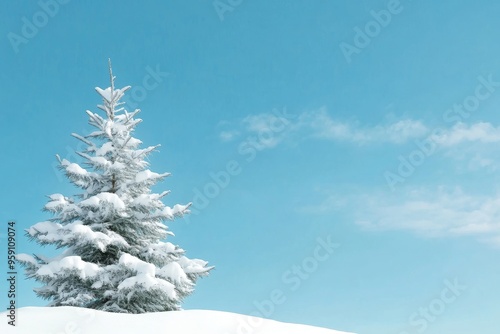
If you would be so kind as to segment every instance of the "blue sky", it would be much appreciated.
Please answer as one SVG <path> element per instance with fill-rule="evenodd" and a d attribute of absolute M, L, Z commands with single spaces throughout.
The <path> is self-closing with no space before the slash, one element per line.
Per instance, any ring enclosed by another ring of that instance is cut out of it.
<path fill-rule="evenodd" d="M 117 86 L 131 85 L 129 104 L 142 110 L 136 136 L 147 145 L 162 144 L 160 151 L 150 157 L 151 170 L 173 174 L 156 188 L 172 190 L 165 204 L 195 202 L 191 216 L 168 225 L 176 235 L 171 241 L 186 249 L 188 256 L 205 259 L 217 267 L 209 277 L 200 281 L 194 294 L 186 300 L 185 309 L 213 309 L 248 314 L 261 314 L 277 320 L 308 324 L 361 333 L 497 333 L 500 310 L 500 162 L 497 149 L 500 138 L 500 47 L 498 40 L 500 4 L 488 0 L 444 1 L 244 1 L 151 1 L 145 4 L 127 0 L 88 3 L 61 0 L 56 8 L 44 6 L 45 0 L 4 3 L 0 23 L 3 38 L 0 44 L 3 111 L 0 115 L 3 149 L 0 222 L 17 221 L 19 252 L 53 254 L 54 249 L 38 247 L 23 236 L 22 230 L 50 217 L 40 210 L 51 193 L 72 194 L 76 192 L 55 168 L 55 153 L 72 160 L 79 143 L 69 134 L 90 132 L 85 110 L 97 111 L 98 97 L 93 87 L 108 87 L 107 59 L 111 57 Z M 30 290 L 36 285 L 20 276 L 18 306 L 46 305 Z M 337 248 L 317 248 L 331 241 Z M 4 227 L 1 249 L 6 252 Z"/>

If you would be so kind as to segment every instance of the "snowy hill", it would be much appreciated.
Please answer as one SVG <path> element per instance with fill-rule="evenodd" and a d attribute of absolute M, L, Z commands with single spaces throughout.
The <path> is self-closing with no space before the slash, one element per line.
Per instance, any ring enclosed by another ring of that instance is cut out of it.
<path fill-rule="evenodd" d="M 6 311 L 0 314 L 2 321 L 0 328 L 0 333 L 7 334 L 13 333 L 20 334 L 83 334 L 90 333 L 94 334 L 107 333 L 126 334 L 149 333 L 192 334 L 276 334 L 280 333 L 287 334 L 350 334 L 323 328 L 294 324 L 284 323 L 271 320 L 218 311 L 195 310 L 134 314 L 112 313 L 74 307 L 25 307 L 17 310 L 16 328 L 7 324 L 8 318 Z"/>

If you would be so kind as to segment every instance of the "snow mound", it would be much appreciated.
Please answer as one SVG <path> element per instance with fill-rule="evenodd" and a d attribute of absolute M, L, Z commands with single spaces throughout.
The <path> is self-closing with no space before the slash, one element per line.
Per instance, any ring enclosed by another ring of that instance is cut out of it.
<path fill-rule="evenodd" d="M 284 323 L 266 319 L 219 311 L 195 310 L 134 314 L 111 313 L 75 307 L 25 307 L 16 310 L 16 327 L 7 324 L 8 317 L 6 311 L 0 314 L 2 321 L 0 325 L 0 333 L 7 334 L 15 334 L 83 333 L 102 334 L 115 333 L 126 334 L 149 333 L 190 334 L 323 334 L 350 334 L 346 332 L 341 332 L 324 328 L 303 325 Z"/>

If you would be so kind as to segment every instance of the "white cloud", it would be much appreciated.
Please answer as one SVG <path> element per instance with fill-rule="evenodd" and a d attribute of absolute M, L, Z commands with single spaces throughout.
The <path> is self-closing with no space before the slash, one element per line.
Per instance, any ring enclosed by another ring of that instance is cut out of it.
<path fill-rule="evenodd" d="M 278 145 L 293 129 L 292 121 L 296 117 L 287 113 L 286 109 L 281 110 L 275 110 L 271 113 L 265 113 L 250 115 L 237 122 L 234 126 L 234 123 L 231 130 L 226 129 L 232 124 L 228 122 L 223 123 L 225 130 L 219 132 L 219 138 L 225 142 L 233 141 L 239 139 L 246 141 L 252 141 L 257 143 L 259 150 L 272 148 Z"/>
<path fill-rule="evenodd" d="M 286 113 L 286 109 L 269 113 L 250 115 L 234 123 L 225 122 L 223 131 L 218 134 L 222 142 L 253 139 L 258 143 L 259 149 L 268 149 L 273 148 L 286 141 L 291 142 L 298 142 L 305 139 L 316 139 L 360 145 L 367 145 L 377 143 L 399 145 L 426 141 L 432 144 L 432 154 L 440 154 L 455 162 L 455 168 L 461 171 L 480 170 L 494 171 L 500 169 L 500 160 L 496 158 L 498 156 L 496 144 L 500 143 L 500 126 L 496 127 L 487 122 L 480 122 L 472 124 L 467 124 L 459 122 L 448 128 L 432 128 L 421 121 L 409 118 L 372 126 L 362 126 L 355 122 L 341 121 L 332 117 L 325 107 L 315 110 L 307 111 L 295 116 Z"/>
<path fill-rule="evenodd" d="M 458 123 L 448 129 L 437 129 L 433 131 L 433 134 L 428 137 L 428 140 L 434 142 L 445 157 L 455 160 L 455 168 L 462 171 L 467 170 L 471 171 L 476 170 L 483 170 L 494 171 L 500 169 L 500 161 L 498 158 L 498 144 L 500 141 L 500 127 L 496 127 L 487 122 L 480 122 L 472 124 Z"/>
<path fill-rule="evenodd" d="M 373 142 L 389 142 L 399 144 L 403 143 L 411 139 L 421 137 L 428 133 L 428 129 L 422 122 L 410 119 L 406 119 L 384 125 L 378 125 L 371 127 L 360 127 L 355 124 L 334 120 L 328 113 L 325 107 L 321 109 L 304 113 L 299 118 L 296 128 L 300 128 L 308 130 L 313 136 L 330 140 L 346 141 L 361 144 L 365 144 Z"/>
<path fill-rule="evenodd" d="M 324 107 L 317 110 L 304 112 L 297 117 L 291 117 L 285 113 L 280 114 L 276 112 L 252 115 L 246 117 L 233 125 L 234 129 L 230 131 L 226 130 L 220 132 L 220 136 L 221 140 L 226 141 L 234 140 L 240 133 L 245 135 L 261 135 L 270 132 L 274 134 L 280 133 L 273 136 L 273 140 L 269 142 L 269 147 L 274 147 L 286 137 L 292 137 L 298 135 L 302 138 L 305 137 L 313 137 L 328 140 L 349 142 L 359 144 L 366 144 L 376 142 L 386 142 L 398 144 L 404 143 L 414 138 L 422 137 L 428 133 L 427 127 L 420 121 L 409 119 L 400 120 L 392 123 L 367 127 L 361 127 L 357 124 L 349 122 L 335 120 Z"/>
<path fill-rule="evenodd" d="M 292 131 L 292 120 L 295 116 L 287 114 L 286 109 L 281 110 L 283 111 L 274 110 L 273 113 L 266 113 L 247 116 L 241 122 L 244 128 L 244 131 L 248 134 L 247 139 L 253 137 L 258 143 L 260 149 L 267 149 L 275 147 L 284 140 L 287 135 Z"/>
<path fill-rule="evenodd" d="M 308 213 L 323 213 L 341 211 L 349 214 L 357 225 L 366 230 L 407 230 L 425 237 L 475 236 L 478 240 L 500 247 L 500 193 L 493 196 L 475 195 L 466 194 L 460 188 L 450 189 L 440 187 L 436 189 L 420 188 L 413 188 L 399 194 L 375 193 L 356 196 L 349 196 L 331 195 L 322 203 L 316 206 L 305 207 L 302 211 Z M 341 198 L 344 205 L 339 205 Z"/>
<path fill-rule="evenodd" d="M 234 139 L 240 134 L 239 131 L 221 131 L 219 135 L 219 139 L 220 137 L 221 141 L 226 142 L 232 141 Z"/>
<path fill-rule="evenodd" d="M 247 131 L 252 132 L 259 132 L 268 131 L 271 127 L 272 124 L 281 118 L 277 116 L 272 114 L 261 113 L 263 114 L 250 115 L 244 118 L 241 122 L 244 126 Z"/>
<path fill-rule="evenodd" d="M 491 123 L 485 122 L 480 122 L 469 125 L 461 122 L 456 124 L 450 129 L 438 131 L 438 133 L 431 136 L 431 139 L 439 145 L 445 147 L 456 146 L 468 142 L 491 143 L 495 143 L 500 142 L 500 127 L 494 127 Z"/>
<path fill-rule="evenodd" d="M 412 140 L 426 137 L 442 148 L 449 148 L 468 143 L 500 143 L 500 126 L 496 127 L 487 122 L 480 122 L 472 124 L 467 124 L 460 122 L 447 129 L 437 128 L 433 130 L 421 121 L 408 118 L 389 123 L 362 127 L 358 123 L 336 120 L 329 114 L 326 107 L 304 112 L 297 117 L 291 117 L 284 112 L 281 116 L 278 112 L 250 115 L 231 125 L 235 129 L 220 131 L 220 140 L 227 141 L 233 140 L 241 134 L 258 134 L 267 131 L 280 132 L 282 137 L 299 133 L 301 137 L 308 136 L 328 140 L 349 142 L 359 144 L 365 144 L 379 142 L 384 142 L 398 144 L 406 143 Z M 280 122 L 286 124 L 286 129 L 281 129 L 277 131 L 273 128 Z M 223 122 L 227 126 L 232 123 Z"/>

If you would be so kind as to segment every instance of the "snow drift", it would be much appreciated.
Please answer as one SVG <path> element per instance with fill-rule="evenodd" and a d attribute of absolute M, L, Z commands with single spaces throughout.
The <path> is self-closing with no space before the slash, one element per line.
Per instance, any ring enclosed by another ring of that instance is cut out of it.
<path fill-rule="evenodd" d="M 135 314 L 113 313 L 75 307 L 25 307 L 17 310 L 16 327 L 7 324 L 8 317 L 6 312 L 1 313 L 2 322 L 0 326 L 0 333 L 7 334 L 84 334 L 88 333 L 97 334 L 111 333 L 122 334 L 153 333 L 186 334 L 324 334 L 348 334 L 350 333 L 304 325 L 284 323 L 266 319 L 219 311 L 197 310 L 192 310 Z"/>

